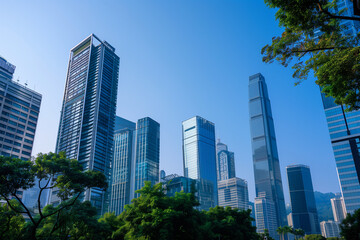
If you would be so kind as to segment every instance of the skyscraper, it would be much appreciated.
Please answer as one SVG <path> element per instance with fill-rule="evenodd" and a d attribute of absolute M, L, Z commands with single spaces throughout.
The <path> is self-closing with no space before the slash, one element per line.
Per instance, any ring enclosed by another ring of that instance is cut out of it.
<path fill-rule="evenodd" d="M 302 165 L 292 165 L 287 167 L 287 173 L 289 188 L 291 204 L 292 214 L 293 227 L 296 229 L 300 228 L 304 230 L 306 234 L 320 234 L 320 229 L 317 211 L 312 182 L 310 170 L 308 166 Z"/>
<path fill-rule="evenodd" d="M 160 124 L 148 117 L 137 120 L 136 131 L 136 137 L 135 164 L 134 173 L 135 179 L 134 181 L 135 191 L 142 188 L 144 185 L 144 181 L 151 181 L 152 184 L 156 184 L 159 180 L 159 172 L 160 150 Z M 138 194 L 135 194 L 135 198 L 139 196 Z"/>
<path fill-rule="evenodd" d="M 117 216 L 123 211 L 126 204 L 130 204 L 131 196 L 131 187 L 133 187 L 132 175 L 131 174 L 134 167 L 134 153 L 135 145 L 134 138 L 134 133 L 136 126 L 136 124 L 120 117 L 116 117 L 115 124 L 114 142 L 113 151 L 112 174 L 111 191 L 111 195 L 109 208 L 109 212 L 114 212 Z"/>
<path fill-rule="evenodd" d="M 229 151 L 228 150 L 227 145 L 224 144 L 220 142 L 219 138 L 218 141 L 216 145 L 217 163 L 217 179 L 218 181 L 230 179 L 235 177 L 235 166 L 234 153 Z"/>
<path fill-rule="evenodd" d="M 0 56 L 0 136 L 0 154 L 4 156 L 10 156 L 21 159 L 26 160 L 30 159 L 32 151 L 39 113 L 42 97 L 42 95 L 16 82 L 12 81 L 13 76 L 16 67 Z"/>
<path fill-rule="evenodd" d="M 270 103 L 265 78 L 259 73 L 249 77 L 249 105 L 250 125 L 254 171 L 255 178 L 256 196 L 260 197 L 259 193 L 268 200 L 266 200 L 275 206 L 275 223 L 277 227 L 287 225 L 287 221 L 284 198 L 279 161 L 276 142 L 275 132 Z M 258 225 L 257 224 L 258 231 L 263 231 Z M 278 237 L 275 235 L 270 235 L 274 238 Z"/>
<path fill-rule="evenodd" d="M 334 217 L 334 221 L 337 222 L 342 222 L 342 220 L 346 218 L 346 211 L 345 207 L 344 200 L 341 196 L 337 196 L 334 198 L 330 199 L 332 208 L 333 215 Z"/>
<path fill-rule="evenodd" d="M 199 180 L 202 182 L 210 181 L 213 186 L 213 203 L 211 207 L 217 206 L 217 184 L 216 161 L 215 132 L 215 127 L 213 123 L 199 116 L 196 116 L 187 120 L 182 123 L 183 147 L 184 172 L 184 176 L 190 178 Z M 208 184 L 204 184 L 205 187 Z"/>
<path fill-rule="evenodd" d="M 321 94 L 330 136 L 335 158 L 337 171 L 339 179 L 341 190 L 345 205 L 346 213 L 353 213 L 356 209 L 360 208 L 360 153 L 359 155 L 360 147 L 360 111 L 355 111 L 347 112 L 344 106 L 335 104 L 333 97 L 326 97 L 323 93 Z"/>
<path fill-rule="evenodd" d="M 61 114 L 56 147 L 56 152 L 65 151 L 68 158 L 77 159 L 84 169 L 96 170 L 104 173 L 106 177 L 110 177 L 110 168 L 112 160 L 112 154 L 114 127 L 120 59 L 115 53 L 115 48 L 105 41 L 101 41 L 99 38 L 92 34 L 77 45 L 70 51 L 70 57 Z M 90 200 L 94 206 L 99 209 L 101 213 L 107 210 L 108 200 L 108 191 L 104 192 L 99 189 L 94 188 L 86 190 L 84 196 L 84 200 Z"/>
<path fill-rule="evenodd" d="M 218 184 L 218 196 L 219 206 L 223 206 L 224 207 L 228 206 L 234 208 L 242 209 L 243 210 L 247 210 L 249 207 L 248 190 L 248 186 L 246 181 L 240 178 L 235 177 L 228 179 L 219 181 Z"/>
<path fill-rule="evenodd" d="M 266 228 L 269 232 L 269 234 L 273 239 L 278 239 L 278 236 L 276 230 L 278 226 L 277 224 L 276 213 L 276 207 L 274 203 L 271 199 L 266 197 L 266 193 L 264 192 L 260 192 L 259 194 L 258 192 L 258 197 L 256 197 L 254 202 L 255 208 L 255 216 L 257 232 L 262 233 L 263 233 Z"/>

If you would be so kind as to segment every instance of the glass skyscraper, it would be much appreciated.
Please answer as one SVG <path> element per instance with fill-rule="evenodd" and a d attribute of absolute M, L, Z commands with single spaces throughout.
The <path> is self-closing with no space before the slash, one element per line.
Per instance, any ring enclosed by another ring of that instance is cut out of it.
<path fill-rule="evenodd" d="M 209 207 L 217 206 L 217 182 L 216 159 L 215 134 L 215 127 L 213 123 L 199 116 L 194 117 L 182 122 L 183 148 L 184 172 L 184 177 L 200 180 L 201 182 L 210 181 L 213 186 L 213 205 Z M 203 209 L 209 209 L 205 205 Z"/>
<path fill-rule="evenodd" d="M 135 165 L 134 172 L 135 179 L 134 181 L 135 191 L 142 188 L 144 185 L 144 181 L 151 181 L 152 184 L 156 184 L 159 180 L 159 171 L 160 149 L 160 124 L 154 120 L 148 117 L 137 120 L 136 131 L 136 136 Z M 135 194 L 135 198 L 139 196 L 138 194 Z"/>
<path fill-rule="evenodd" d="M 136 124 L 120 117 L 116 117 L 115 124 L 114 142 L 113 151 L 112 174 L 110 205 L 109 206 L 109 212 L 114 212 L 117 216 L 123 211 L 126 204 L 130 204 L 131 196 L 131 187 L 133 187 L 132 176 L 131 174 L 134 167 L 134 151 L 135 147 L 134 140 L 134 133 L 136 126 Z"/>
<path fill-rule="evenodd" d="M 257 232 L 262 233 L 263 233 L 266 228 L 269 232 L 269 234 L 272 238 L 276 239 L 279 239 L 276 230 L 278 226 L 277 224 L 276 213 L 276 207 L 274 203 L 271 199 L 266 197 L 266 193 L 264 192 L 260 192 L 257 197 L 256 197 L 254 202 L 255 208 L 255 216 Z"/>
<path fill-rule="evenodd" d="M 250 125 L 254 171 L 255 178 L 256 196 L 260 198 L 260 194 L 268 200 L 263 202 L 271 202 L 275 208 L 276 227 L 287 225 L 287 221 L 284 198 L 278 153 L 277 149 L 274 125 L 268 93 L 265 78 L 259 73 L 249 77 L 249 105 Z M 257 224 L 258 231 L 264 231 L 258 226 Z M 277 238 L 277 235 L 270 235 L 274 238 Z M 255 212 L 259 212 L 257 208 Z M 257 205 L 255 202 L 255 209 Z M 267 215 L 263 214 L 265 218 Z"/>
<path fill-rule="evenodd" d="M 0 136 L 0 154 L 4 156 L 9 156 L 25 160 L 29 160 L 31 156 L 38 119 L 42 97 L 42 95 L 16 82 L 12 81 L 13 76 L 16 67 L 0 56 Z"/>
<path fill-rule="evenodd" d="M 115 53 L 115 48 L 105 41 L 101 41 L 99 38 L 92 34 L 77 45 L 70 51 L 70 57 L 61 114 L 56 147 L 56 152 L 65 151 L 68 158 L 77 159 L 86 171 L 88 169 L 99 171 L 104 173 L 106 177 L 110 177 L 110 168 L 112 160 L 112 156 L 115 116 L 119 70 L 119 58 Z M 94 206 L 99 209 L 101 213 L 107 210 L 108 204 L 108 194 L 96 188 L 92 188 L 87 190 L 84 195 L 84 200 L 90 200 Z M 56 198 L 53 193 L 51 197 L 51 202 L 56 204 Z"/>
<path fill-rule="evenodd" d="M 299 228 L 304 230 L 306 234 L 320 234 L 320 228 L 316 205 L 314 194 L 313 187 L 310 170 L 309 166 L 301 165 L 293 165 L 291 166 L 287 166 L 287 173 L 289 188 L 291 204 L 292 214 L 292 222 L 295 229 Z"/>
<path fill-rule="evenodd" d="M 360 208 L 360 186 L 359 182 L 360 178 L 360 153 L 359 155 L 360 147 L 360 111 L 355 111 L 347 112 L 344 106 L 335 104 L 333 98 L 327 97 L 322 93 L 322 98 L 331 141 L 334 153 L 341 190 L 342 195 L 345 203 L 346 213 L 353 213 L 356 209 Z"/>
<path fill-rule="evenodd" d="M 221 143 L 219 139 L 216 145 L 217 161 L 217 179 L 218 181 L 230 179 L 235 177 L 235 166 L 234 153 L 229 151 L 227 145 Z"/>

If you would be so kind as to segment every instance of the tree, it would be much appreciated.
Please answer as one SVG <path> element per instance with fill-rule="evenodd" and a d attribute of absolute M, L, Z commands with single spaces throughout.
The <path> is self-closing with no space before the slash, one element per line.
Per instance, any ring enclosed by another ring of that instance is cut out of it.
<path fill-rule="evenodd" d="M 25 224 L 25 221 L 22 215 L 10 208 L 8 204 L 6 203 L 1 206 L 0 204 L 0 239 L 8 239 L 8 240 L 21 238 L 21 233 Z M 10 200 L 11 203 L 14 209 L 18 210 L 16 211 L 21 211 L 22 209 L 19 203 L 15 200 Z"/>
<path fill-rule="evenodd" d="M 298 237 L 301 237 L 305 235 L 305 231 L 301 229 L 293 229 L 292 231 L 292 235 L 293 233 L 295 235 L 295 239 L 298 239 Z"/>
<path fill-rule="evenodd" d="M 193 192 L 189 193 L 179 192 L 173 197 L 166 196 L 161 183 L 152 186 L 150 182 L 145 182 L 144 187 L 136 192 L 140 194 L 140 197 L 133 199 L 131 204 L 125 206 L 125 210 L 120 214 L 115 225 L 120 226 L 112 235 L 114 239 L 132 239 L 163 240 L 167 239 L 180 240 L 202 239 L 207 240 L 229 239 L 252 240 L 258 239 L 255 228 L 251 224 L 250 211 L 243 211 L 236 209 L 217 207 L 213 208 L 208 211 L 199 211 L 194 208 L 199 205 Z"/>
<path fill-rule="evenodd" d="M 270 236 L 268 229 L 264 229 L 264 233 L 258 233 L 258 236 L 260 240 L 265 240 L 263 239 L 270 240 L 275 240 L 271 237 Z"/>
<path fill-rule="evenodd" d="M 22 160 L 8 157 L 0 156 L 0 195 L 7 203 L 10 208 L 15 212 L 21 214 L 25 214 L 30 219 L 30 223 L 26 226 L 27 236 L 28 239 L 37 239 L 37 230 L 45 219 L 55 216 L 59 216 L 72 207 L 87 188 L 96 187 L 105 190 L 107 186 L 106 179 L 103 173 L 95 171 L 84 171 L 77 160 L 71 160 L 66 158 L 65 153 L 50 153 L 48 154 L 39 154 L 35 162 Z M 35 178 L 39 183 L 40 190 L 37 201 L 39 215 L 34 216 L 21 200 L 17 194 L 17 190 L 21 189 L 25 190 L 35 185 Z M 56 207 L 48 207 L 45 212 L 41 208 L 40 201 L 42 192 L 47 189 L 54 189 L 55 187 L 59 190 L 57 195 L 62 201 L 60 205 Z M 21 211 L 10 201 L 10 198 L 15 198 L 21 206 Z M 40 182 L 45 179 L 47 183 L 41 187 Z"/>
<path fill-rule="evenodd" d="M 211 208 L 206 213 L 208 220 L 211 224 L 210 230 L 214 233 L 214 239 L 230 240 L 234 239 L 243 240 L 253 240 L 258 239 L 258 235 L 256 233 L 256 227 L 253 227 L 251 223 L 252 220 L 250 216 L 251 210 L 244 211 L 237 209 L 231 209 L 231 207 L 225 207 L 216 206 L 215 208 Z"/>
<path fill-rule="evenodd" d="M 326 240 L 326 238 L 319 234 L 309 234 L 311 235 L 306 235 L 305 238 L 305 240 Z"/>
<path fill-rule="evenodd" d="M 284 240 L 285 229 L 282 227 L 278 227 L 276 231 L 277 231 L 278 235 L 280 236 L 280 240 Z"/>
<path fill-rule="evenodd" d="M 340 10 L 338 6 L 339 0 L 265 0 L 267 7 L 278 9 L 275 16 L 279 23 L 280 27 L 284 28 L 284 32 L 279 36 L 272 39 L 271 45 L 267 45 L 260 51 L 263 55 L 263 61 L 269 63 L 276 61 L 286 67 L 291 64 L 294 70 L 293 77 L 297 79 L 296 85 L 306 79 L 312 71 L 317 79 L 316 82 L 327 96 L 332 96 L 337 104 L 344 104 L 348 106 L 350 110 L 360 109 L 360 57 L 359 34 L 355 35 L 346 33 L 347 25 L 342 23 L 346 20 L 352 20 L 359 22 L 360 18 L 344 16 L 345 9 Z"/>
<path fill-rule="evenodd" d="M 341 222 L 340 226 L 341 232 L 341 236 L 345 238 L 346 239 L 352 240 L 353 239 L 360 239 L 360 209 L 358 209 L 352 214 L 347 214 L 347 217 Z"/>
<path fill-rule="evenodd" d="M 203 221 L 199 212 L 193 208 L 199 205 L 193 194 L 180 192 L 181 193 L 176 193 L 175 197 L 167 197 L 161 184 L 161 183 L 151 186 L 151 182 L 145 182 L 144 187 L 136 192 L 140 194 L 140 197 L 133 199 L 131 204 L 125 206 L 125 211 L 121 213 L 120 217 L 124 224 L 120 228 L 115 235 L 120 238 L 122 236 L 126 239 L 173 239 L 201 239 L 200 228 L 199 224 Z"/>

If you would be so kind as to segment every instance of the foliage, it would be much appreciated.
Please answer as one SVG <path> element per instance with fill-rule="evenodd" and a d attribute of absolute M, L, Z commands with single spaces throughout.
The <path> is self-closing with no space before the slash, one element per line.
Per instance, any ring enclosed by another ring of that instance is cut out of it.
<path fill-rule="evenodd" d="M 307 240 L 326 240 L 326 238 L 319 234 L 309 234 L 311 235 L 306 235 L 304 239 Z"/>
<path fill-rule="evenodd" d="M 312 71 L 317 79 L 316 83 L 321 86 L 322 90 L 326 95 L 334 97 L 336 103 L 349 106 L 349 110 L 360 109 L 360 56 L 359 37 L 352 34 L 346 33 L 346 25 L 342 24 L 346 20 L 351 20 L 360 21 L 360 18 L 343 16 L 345 9 L 339 10 L 338 5 L 339 0 L 264 0 L 268 7 L 278 9 L 275 16 L 279 23 L 280 27 L 284 28 L 284 32 L 279 36 L 273 38 L 271 45 L 267 45 L 262 49 L 263 61 L 269 63 L 276 61 L 286 67 L 291 63 L 294 70 L 293 77 L 297 79 L 296 85 L 307 78 Z"/>
<path fill-rule="evenodd" d="M 292 229 L 291 233 L 294 235 L 295 235 L 295 239 L 298 239 L 298 237 L 301 237 L 305 235 L 305 231 L 301 229 Z"/>
<path fill-rule="evenodd" d="M 281 226 L 283 227 L 278 227 L 277 230 L 278 235 L 279 233 L 280 239 L 280 240 L 284 240 L 285 239 L 285 235 L 289 234 L 287 233 L 292 233 L 293 231 L 293 229 L 291 227 L 287 226 Z"/>
<path fill-rule="evenodd" d="M 345 238 L 346 239 L 352 240 L 353 239 L 359 239 L 360 235 L 360 209 L 358 209 L 352 214 L 347 214 L 347 217 L 344 219 L 340 225 L 341 232 L 341 236 Z"/>
<path fill-rule="evenodd" d="M 4 205 L 0 206 L 0 239 L 7 239 L 9 240 L 14 239 L 18 239 L 21 237 L 21 233 L 25 224 L 25 221 L 22 215 L 16 212 L 13 209 L 12 210 L 6 202 Z M 18 211 L 22 211 L 22 208 L 19 203 L 15 200 L 10 200 L 11 205 L 12 204 L 13 208 L 17 210 Z"/>
<path fill-rule="evenodd" d="M 264 229 L 264 233 L 258 233 L 258 238 L 261 240 L 265 239 L 270 240 L 275 240 L 271 237 L 270 236 L 268 229 Z"/>
<path fill-rule="evenodd" d="M 214 233 L 213 239 L 217 239 L 230 240 L 234 239 L 245 240 L 257 239 L 256 228 L 251 225 L 251 220 L 250 216 L 251 210 L 244 211 L 240 211 L 237 209 L 232 209 L 229 207 L 222 207 L 216 206 L 205 213 L 207 217 L 207 221 L 211 223 L 211 227 L 210 231 Z"/>
<path fill-rule="evenodd" d="M 86 188 L 95 187 L 102 189 L 107 187 L 106 179 L 103 173 L 92 171 L 84 171 L 78 161 L 67 159 L 64 153 L 55 154 L 56 153 L 39 154 L 34 162 L 17 159 L 8 157 L 0 156 L 0 195 L 7 203 L 10 208 L 15 212 L 19 214 L 25 214 L 30 220 L 26 227 L 27 239 L 37 239 L 37 230 L 43 223 L 48 218 L 57 216 L 61 217 L 75 205 L 76 201 L 85 190 Z M 16 193 L 19 188 L 25 190 L 35 185 L 35 180 L 39 181 L 39 186 L 40 190 L 37 201 L 39 215 L 33 216 L 28 208 L 24 204 Z M 47 189 L 54 189 L 55 187 L 59 190 L 57 196 L 63 201 L 58 207 L 48 207 L 42 211 L 40 201 L 42 192 Z M 15 198 L 21 207 L 21 210 L 17 209 L 10 199 Z M 40 182 L 45 179 L 47 183 L 41 187 Z M 48 224 L 51 224 L 50 218 Z"/>
<path fill-rule="evenodd" d="M 145 182 L 145 186 L 136 193 L 140 193 L 140 197 L 133 200 L 131 204 L 126 206 L 124 211 L 119 217 L 123 224 L 114 235 L 117 239 L 146 239 L 151 240 L 156 239 L 185 239 L 189 240 L 194 239 L 234 239 L 247 240 L 258 239 L 255 229 L 251 224 L 250 211 L 241 211 L 237 209 L 218 207 L 213 208 L 208 211 L 199 211 L 194 208 L 199 205 L 195 197 L 194 193 L 189 193 L 179 192 L 173 197 L 166 196 L 161 183 L 151 186 L 151 182 Z"/>

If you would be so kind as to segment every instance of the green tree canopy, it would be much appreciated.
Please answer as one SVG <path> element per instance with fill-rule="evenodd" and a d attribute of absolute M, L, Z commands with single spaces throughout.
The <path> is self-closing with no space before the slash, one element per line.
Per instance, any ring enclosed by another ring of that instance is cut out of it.
<path fill-rule="evenodd" d="M 103 173 L 95 171 L 84 171 L 77 160 L 71 160 L 67 158 L 64 153 L 55 154 L 56 153 L 39 154 L 35 161 L 26 161 L 14 158 L 0 156 L 0 197 L 5 200 L 10 208 L 15 212 L 19 214 L 25 214 L 30 219 L 30 223 L 27 225 L 28 239 L 36 239 L 37 230 L 44 220 L 53 216 L 60 216 L 63 211 L 69 211 L 86 188 L 96 187 L 102 189 L 107 187 L 106 179 Z M 34 216 L 21 200 L 17 194 L 17 190 L 21 189 L 25 190 L 35 185 L 35 181 L 38 181 L 40 190 L 37 201 L 39 215 Z M 40 199 L 44 190 L 56 188 L 59 190 L 57 195 L 62 201 L 60 205 L 56 207 L 48 207 L 45 212 L 41 208 Z M 16 199 L 21 208 L 17 208 L 11 200 L 12 198 Z M 40 182 L 45 179 L 46 184 L 42 186 Z"/>
<path fill-rule="evenodd" d="M 353 239 L 360 239 L 360 209 L 358 209 L 352 214 L 347 214 L 347 216 L 342 222 L 340 225 L 341 232 L 341 236 L 345 238 L 346 239 L 352 240 Z"/>
<path fill-rule="evenodd" d="M 293 77 L 297 79 L 296 84 L 306 79 L 312 71 L 317 79 L 316 82 L 328 96 L 332 96 L 337 104 L 345 104 L 352 110 L 360 108 L 360 56 L 359 35 L 354 35 L 348 31 L 346 24 L 342 24 L 347 20 L 353 20 L 360 23 L 360 18 L 343 16 L 346 9 L 340 9 L 338 5 L 339 0 L 264 0 L 268 7 L 277 9 L 276 18 L 284 31 L 281 36 L 273 37 L 271 44 L 264 47 L 261 52 L 263 55 L 263 62 L 270 62 L 276 61 L 285 66 L 291 65 L 294 70 Z"/>
<path fill-rule="evenodd" d="M 309 234 L 311 235 L 306 235 L 304 239 L 307 240 L 326 240 L 326 238 L 319 234 Z"/>
<path fill-rule="evenodd" d="M 20 204 L 15 200 L 10 200 L 10 204 L 11 203 L 13 208 L 19 212 L 15 212 L 12 208 L 8 207 L 10 206 L 6 203 L 1 206 L 0 204 L 0 239 L 9 239 L 7 240 L 17 239 L 21 238 L 22 234 L 22 231 L 25 224 L 25 221 L 23 217 L 20 213 L 17 213 L 22 211 L 22 208 Z"/>

